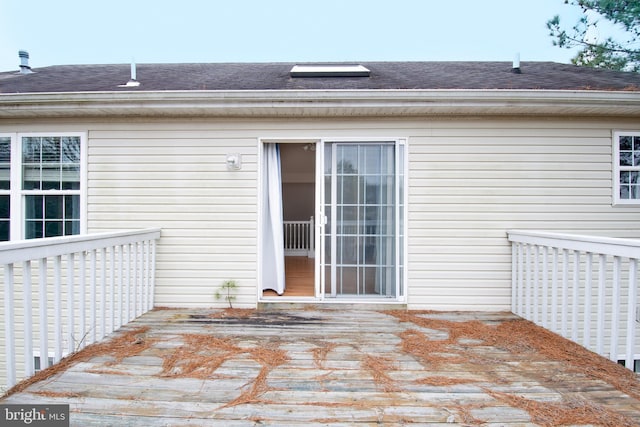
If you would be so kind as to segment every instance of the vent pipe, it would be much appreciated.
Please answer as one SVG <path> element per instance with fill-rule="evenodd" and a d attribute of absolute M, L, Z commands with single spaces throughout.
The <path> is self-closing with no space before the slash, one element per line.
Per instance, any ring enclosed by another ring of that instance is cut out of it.
<path fill-rule="evenodd" d="M 21 50 L 19 51 L 20 65 L 20 73 L 23 74 L 28 74 L 33 73 L 30 66 L 29 65 L 29 54 L 27 51 Z"/>
<path fill-rule="evenodd" d="M 514 59 L 512 69 L 512 73 L 519 74 L 523 73 L 522 72 L 520 68 L 520 53 L 516 54 Z"/>

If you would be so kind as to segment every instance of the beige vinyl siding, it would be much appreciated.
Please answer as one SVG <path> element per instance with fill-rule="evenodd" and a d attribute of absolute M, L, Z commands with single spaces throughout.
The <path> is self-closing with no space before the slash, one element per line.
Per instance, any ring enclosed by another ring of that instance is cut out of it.
<path fill-rule="evenodd" d="M 455 120 L 307 120 L 274 120 L 121 124 L 89 132 L 89 225 L 91 230 L 160 226 L 164 233 L 158 251 L 158 272 L 157 305 L 214 305 L 213 293 L 222 281 L 230 277 L 240 281 L 239 303 L 254 305 L 257 293 L 258 193 L 258 138 L 310 138 L 407 137 L 409 143 L 408 302 L 410 308 L 508 310 L 510 306 L 511 252 L 506 239 L 506 229 L 523 228 L 638 238 L 638 208 L 611 208 L 611 131 L 629 123 L 545 120 L 459 119 Z M 239 151 L 243 156 L 243 170 L 228 173 L 224 163 L 226 153 Z"/>
<path fill-rule="evenodd" d="M 214 291 L 228 278 L 239 280 L 238 305 L 255 306 L 258 286 L 258 225 L 259 140 L 268 139 L 408 138 L 408 307 L 419 309 L 506 310 L 510 309 L 511 250 L 506 238 L 507 229 L 530 229 L 640 238 L 640 209 L 632 207 L 612 207 L 612 129 L 638 129 L 636 121 L 607 120 L 496 118 L 425 118 L 421 119 L 209 120 L 171 120 L 41 123 L 37 125 L 0 125 L 0 131 L 87 131 L 88 137 L 88 227 L 90 232 L 158 226 L 163 230 L 158 248 L 156 306 L 215 306 Z M 226 171 L 226 153 L 242 153 L 242 171 Z"/>
<path fill-rule="evenodd" d="M 237 305 L 255 306 L 257 281 L 257 139 L 239 136 L 222 138 L 214 131 L 201 131 L 197 135 L 189 132 L 163 132 L 139 130 L 134 127 L 130 130 L 90 131 L 89 164 L 89 229 L 95 231 L 158 226 L 162 228 L 162 238 L 157 250 L 157 265 L 156 306 L 210 306 L 216 303 L 214 293 L 224 280 L 235 279 L 239 284 Z M 241 171 L 227 171 L 225 162 L 227 153 L 242 153 L 242 167 Z"/>
<path fill-rule="evenodd" d="M 522 127 L 517 129 L 518 122 L 495 121 L 493 129 L 484 124 L 460 122 L 460 127 L 447 126 L 432 129 L 429 136 L 416 136 L 410 139 L 409 247 L 410 271 L 409 306 L 415 308 L 460 309 L 510 309 L 511 251 L 505 239 L 507 229 L 537 229 L 625 237 L 640 237 L 639 210 L 611 208 L 612 150 L 611 131 L 613 124 L 577 122 L 522 122 Z"/>

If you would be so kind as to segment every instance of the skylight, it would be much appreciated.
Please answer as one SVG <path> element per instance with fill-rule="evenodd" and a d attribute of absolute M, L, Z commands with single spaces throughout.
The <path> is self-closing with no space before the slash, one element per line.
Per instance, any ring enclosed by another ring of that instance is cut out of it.
<path fill-rule="evenodd" d="M 370 77 L 370 70 L 361 65 L 326 65 L 295 65 L 290 71 L 291 77 Z"/>

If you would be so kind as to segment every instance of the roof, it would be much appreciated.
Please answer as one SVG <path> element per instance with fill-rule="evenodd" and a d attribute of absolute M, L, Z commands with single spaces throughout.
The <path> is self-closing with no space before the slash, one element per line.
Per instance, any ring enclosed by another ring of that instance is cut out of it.
<path fill-rule="evenodd" d="M 310 75 L 304 72 L 291 74 L 294 63 L 141 64 L 136 66 L 136 85 L 127 85 L 131 77 L 131 65 L 66 65 L 37 68 L 27 75 L 16 71 L 0 73 L 0 118 L 87 117 L 355 117 L 401 117 L 435 115 L 455 115 L 562 116 L 597 117 L 608 116 L 640 118 L 640 74 L 582 67 L 550 62 L 522 62 L 519 73 L 514 72 L 509 62 L 362 62 L 350 67 L 339 64 L 321 64 L 334 75 L 319 77 L 315 71 Z"/>
<path fill-rule="evenodd" d="M 619 91 L 640 90 L 640 74 L 582 67 L 550 62 L 521 62 L 521 74 L 512 72 L 512 64 L 508 62 L 361 62 L 370 72 L 370 77 L 291 77 L 290 71 L 295 63 L 216 63 L 166 64 L 140 64 L 136 66 L 138 86 L 124 86 L 130 78 L 131 65 L 127 64 L 105 65 L 60 65 L 33 69 L 32 74 L 21 74 L 17 71 L 0 73 L 0 93 L 41 93 L 147 91 L 246 91 L 283 90 L 408 90 L 425 89 L 592 90 Z"/>

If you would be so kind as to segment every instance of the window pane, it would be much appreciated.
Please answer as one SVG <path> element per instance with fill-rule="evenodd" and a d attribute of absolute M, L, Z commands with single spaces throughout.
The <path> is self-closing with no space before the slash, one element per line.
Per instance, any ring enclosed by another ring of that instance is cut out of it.
<path fill-rule="evenodd" d="M 26 137 L 22 139 L 23 161 L 23 190 L 80 190 L 80 137 L 46 137 L 40 138 Z"/>
<path fill-rule="evenodd" d="M 41 158 L 43 163 L 61 163 L 61 143 L 59 137 L 46 137 L 42 139 L 42 148 L 41 146 L 42 153 Z"/>
<path fill-rule="evenodd" d="M 0 138 L 0 189 L 10 189 L 10 174 L 11 152 L 11 142 L 10 138 L 2 137 L 4 138 Z"/>
<path fill-rule="evenodd" d="M 40 163 L 41 159 L 41 149 L 40 138 L 34 137 L 24 137 L 22 141 L 22 147 L 23 163 Z"/>
<path fill-rule="evenodd" d="M 10 222 L 5 220 L 0 220 L 0 241 L 9 241 L 10 233 Z"/>
<path fill-rule="evenodd" d="M 44 236 L 43 229 L 43 221 L 31 221 L 27 220 L 25 223 L 25 237 L 28 239 L 37 238 L 41 238 Z"/>
<path fill-rule="evenodd" d="M 73 163 L 80 164 L 80 137 L 63 137 L 61 141 L 62 147 L 62 156 L 61 161 L 64 163 Z"/>
<path fill-rule="evenodd" d="M 45 196 L 45 219 L 63 219 L 64 208 L 63 205 L 63 196 L 59 195 L 60 196 Z"/>
<path fill-rule="evenodd" d="M 9 241 L 10 219 L 10 195 L 0 195 L 0 241 Z"/>
<path fill-rule="evenodd" d="M 80 190 L 80 165 L 62 165 L 62 190 Z"/>
<path fill-rule="evenodd" d="M 80 222 L 78 221 L 65 221 L 65 229 L 64 234 L 67 235 L 75 235 L 80 234 Z"/>
<path fill-rule="evenodd" d="M 633 150 L 635 151 L 640 150 L 640 136 L 635 136 L 634 139 L 633 146 Z"/>
<path fill-rule="evenodd" d="M 620 166 L 632 166 L 632 152 L 628 151 L 621 151 L 620 154 Z"/>
<path fill-rule="evenodd" d="M 11 139 L 7 137 L 0 137 L 0 163 L 10 163 L 11 159 Z"/>
<path fill-rule="evenodd" d="M 46 222 L 45 223 L 45 237 L 54 237 L 63 235 L 63 222 L 61 221 L 48 221 Z"/>
<path fill-rule="evenodd" d="M 343 147 L 338 147 L 338 154 L 337 154 L 339 161 L 337 167 L 337 174 L 353 174 L 357 173 L 358 157 L 358 146 L 345 146 Z"/>
<path fill-rule="evenodd" d="M 60 174 L 60 166 L 57 164 L 49 164 L 43 163 L 41 171 L 42 171 L 42 190 L 60 190 L 60 183 L 61 179 Z"/>
<path fill-rule="evenodd" d="M 67 195 L 63 198 L 65 198 L 65 213 L 64 217 L 68 220 L 70 219 L 79 220 L 80 218 L 80 195 Z"/>
<path fill-rule="evenodd" d="M 39 219 L 43 219 L 43 196 L 25 196 L 25 218 L 28 220 Z"/>

